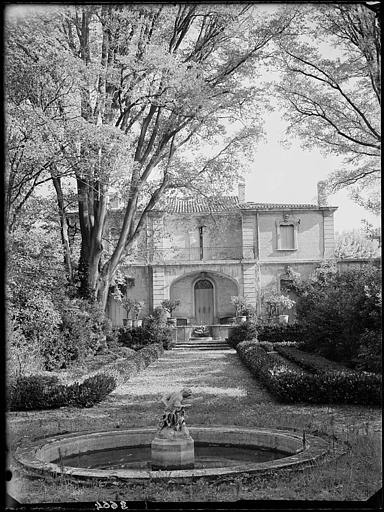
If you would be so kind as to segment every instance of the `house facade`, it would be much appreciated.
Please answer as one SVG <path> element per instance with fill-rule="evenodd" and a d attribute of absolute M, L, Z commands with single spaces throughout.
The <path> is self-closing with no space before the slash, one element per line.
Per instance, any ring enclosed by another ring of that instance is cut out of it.
<path fill-rule="evenodd" d="M 225 323 L 235 313 L 230 296 L 243 296 L 256 307 L 258 314 L 262 314 L 262 295 L 268 290 L 285 291 L 293 271 L 306 278 L 320 262 L 334 256 L 334 224 L 333 217 L 336 207 L 324 206 L 319 193 L 319 204 L 263 204 L 244 201 L 244 186 L 240 184 L 238 196 L 195 200 L 173 199 L 148 216 L 146 228 L 142 232 L 128 266 L 122 269 L 128 284 L 126 292 L 129 297 L 145 302 L 140 316 L 146 316 L 165 299 L 180 299 L 180 305 L 172 315 L 178 319 L 178 325 L 212 325 Z M 108 305 L 108 313 L 114 325 L 122 325 L 127 313 L 111 295 Z M 111 239 L 119 224 L 119 210 L 110 213 L 109 228 Z"/>

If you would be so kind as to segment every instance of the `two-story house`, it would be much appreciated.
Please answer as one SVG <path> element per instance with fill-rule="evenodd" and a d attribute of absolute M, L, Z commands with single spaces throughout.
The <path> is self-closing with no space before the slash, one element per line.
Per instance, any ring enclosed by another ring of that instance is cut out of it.
<path fill-rule="evenodd" d="M 319 192 L 319 204 L 265 204 L 245 202 L 244 185 L 239 185 L 239 196 L 195 200 L 174 199 L 166 203 L 148 216 L 147 225 L 141 236 L 133 263 L 123 271 L 128 278 L 127 295 L 145 303 L 142 315 L 147 315 L 166 298 L 177 299 L 182 303 L 174 313 L 180 324 L 203 325 L 219 324 L 235 314 L 230 296 L 243 296 L 261 312 L 262 294 L 267 290 L 283 291 L 290 276 L 290 269 L 304 277 L 308 276 L 320 261 L 334 257 L 334 230 L 333 217 L 336 207 L 324 206 Z M 110 297 L 107 311 L 114 325 L 122 325 L 127 315 L 119 303 Z M 111 211 L 109 224 L 111 235 L 119 222 L 119 211 Z"/>

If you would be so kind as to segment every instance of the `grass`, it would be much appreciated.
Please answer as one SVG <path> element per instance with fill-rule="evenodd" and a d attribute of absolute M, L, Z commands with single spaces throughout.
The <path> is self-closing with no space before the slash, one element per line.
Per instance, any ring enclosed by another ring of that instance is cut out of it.
<path fill-rule="evenodd" d="M 111 500 L 115 502 L 141 500 L 166 502 L 260 500 L 365 500 L 381 487 L 381 416 L 380 409 L 360 406 L 309 406 L 304 404 L 288 405 L 278 404 L 241 364 L 236 354 L 226 354 L 221 357 L 203 358 L 190 355 L 187 362 L 181 354 L 165 353 L 163 361 L 155 363 L 92 409 L 82 410 L 67 408 L 51 411 L 13 413 L 9 414 L 9 446 L 11 453 L 19 445 L 25 445 L 36 438 L 67 432 L 111 429 L 155 425 L 162 408 L 156 405 L 157 396 L 166 379 L 168 387 L 190 387 L 204 398 L 188 411 L 187 425 L 236 425 L 278 428 L 315 434 L 327 439 L 337 449 L 344 446 L 345 454 L 337 459 L 330 458 L 324 463 L 304 471 L 280 471 L 267 477 L 246 475 L 224 482 L 210 482 L 199 480 L 186 484 L 150 482 L 146 485 L 129 483 L 99 482 L 82 485 L 72 482 L 66 477 L 29 479 L 24 471 L 14 460 L 11 465 L 14 475 L 9 487 L 10 494 L 23 503 Z"/>

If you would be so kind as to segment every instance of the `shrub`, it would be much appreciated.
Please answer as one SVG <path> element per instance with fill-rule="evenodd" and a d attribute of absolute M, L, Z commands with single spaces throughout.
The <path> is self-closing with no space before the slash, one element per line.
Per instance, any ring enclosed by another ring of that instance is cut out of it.
<path fill-rule="evenodd" d="M 54 401 L 51 397 L 55 389 L 55 396 L 58 396 L 58 388 L 62 387 L 57 376 L 33 375 L 28 376 L 21 376 L 9 385 L 7 398 L 9 407 L 12 410 L 29 410 L 50 408 L 54 402 Z"/>
<path fill-rule="evenodd" d="M 56 408 L 71 405 L 78 407 L 90 407 L 104 399 L 116 386 L 116 379 L 109 375 L 98 374 L 80 383 L 76 382 L 70 385 L 60 384 L 58 378 L 54 376 L 37 375 L 20 377 L 10 387 L 8 397 L 8 403 L 10 410 L 34 410 Z"/>
<path fill-rule="evenodd" d="M 123 383 L 127 381 L 133 376 L 143 369 L 149 364 L 155 360 L 163 353 L 164 349 L 162 344 L 152 344 L 136 352 L 132 358 L 123 360 L 109 365 L 106 368 L 116 371 L 120 374 L 120 383 Z"/>
<path fill-rule="evenodd" d="M 354 372 L 335 362 L 318 355 L 305 352 L 294 347 L 277 344 L 275 348 L 277 352 L 287 359 L 294 362 L 304 369 L 312 373 L 318 373 L 334 371 L 349 372 L 349 373 Z"/>
<path fill-rule="evenodd" d="M 274 345 L 272 342 L 268 341 L 260 341 L 259 340 L 258 345 L 266 351 L 269 352 L 274 350 Z"/>
<path fill-rule="evenodd" d="M 257 334 L 258 340 L 263 341 L 267 341 L 273 343 L 292 341 L 293 342 L 300 342 L 304 341 L 304 329 L 297 323 L 292 324 L 282 325 L 257 325 Z"/>
<path fill-rule="evenodd" d="M 126 327 L 119 328 L 118 335 L 118 340 L 122 345 L 135 350 L 139 350 L 149 345 L 156 343 L 162 343 L 165 349 L 168 349 L 172 347 L 172 329 L 166 326 L 162 327 L 155 322 L 148 321 L 144 327 L 130 328 L 124 328 Z"/>
<path fill-rule="evenodd" d="M 165 348 L 160 344 L 153 344 L 135 353 L 133 358 L 108 365 L 104 369 L 103 373 L 99 373 L 86 379 L 82 383 L 76 382 L 70 385 L 60 384 L 57 376 L 36 375 L 20 377 L 13 382 L 8 388 L 7 400 L 9 409 L 13 411 L 20 410 L 35 410 L 55 408 L 64 406 L 91 407 L 102 400 L 115 389 L 120 376 L 122 384 L 160 356 Z"/>
<path fill-rule="evenodd" d="M 267 388 L 276 398 L 283 402 L 290 403 L 298 403 L 302 402 L 313 403 L 337 403 L 356 404 L 379 405 L 381 401 L 381 392 L 382 380 L 380 375 L 352 372 L 324 372 L 320 374 L 311 374 L 304 371 L 299 371 L 288 363 L 284 364 L 272 354 L 267 354 L 257 343 L 249 342 L 242 342 L 237 345 L 237 350 L 241 359 L 252 372 Z"/>
<path fill-rule="evenodd" d="M 85 408 L 90 407 L 100 402 L 116 388 L 116 380 L 112 375 L 98 374 L 85 380 L 80 384 L 76 382 L 68 387 L 68 396 L 69 398 L 68 403 L 77 407 Z"/>
<path fill-rule="evenodd" d="M 354 361 L 356 365 L 356 370 L 365 371 L 378 373 L 382 373 L 382 331 L 380 330 L 376 331 L 366 330 L 360 338 L 359 350 L 356 358 Z"/>
<path fill-rule="evenodd" d="M 255 323 L 247 321 L 235 326 L 228 338 L 228 343 L 234 348 L 236 348 L 237 344 L 243 341 L 253 340 L 257 340 L 257 331 Z"/>
<path fill-rule="evenodd" d="M 50 370 L 69 367 L 73 362 L 83 359 L 89 355 L 95 354 L 105 340 L 105 336 L 104 331 L 109 331 L 109 324 L 99 306 L 80 299 L 63 300 L 61 308 L 61 321 L 58 335 L 47 340 L 43 347 L 43 351 L 46 362 L 46 369 Z"/>
<path fill-rule="evenodd" d="M 36 340 L 26 339 L 20 326 L 18 326 L 12 318 L 9 309 L 7 312 L 7 334 L 6 353 L 7 361 L 6 366 L 8 378 L 16 378 L 22 375 L 29 374 L 33 372 L 39 371 L 44 369 L 44 361 L 38 344 Z"/>
<path fill-rule="evenodd" d="M 373 265 L 340 273 L 331 266 L 322 265 L 313 275 L 309 281 L 297 284 L 296 291 L 300 298 L 297 305 L 297 317 L 305 332 L 305 342 L 306 350 L 317 353 L 327 358 L 347 364 L 353 363 L 356 359 L 360 350 L 360 339 L 366 330 L 377 332 L 381 331 L 381 271 Z"/>

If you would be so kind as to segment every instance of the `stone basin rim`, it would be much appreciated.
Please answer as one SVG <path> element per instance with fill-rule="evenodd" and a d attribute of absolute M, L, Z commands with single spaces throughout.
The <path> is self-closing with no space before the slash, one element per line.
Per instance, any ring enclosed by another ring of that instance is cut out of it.
<path fill-rule="evenodd" d="M 218 444 L 229 444 L 241 446 L 249 446 L 279 449 L 288 453 L 286 457 L 266 462 L 256 463 L 245 462 L 233 467 L 175 470 L 166 471 L 138 469 L 104 470 L 80 468 L 59 465 L 43 458 L 44 452 L 66 444 L 72 444 L 76 441 L 92 441 L 104 439 L 112 440 L 122 438 L 126 441 L 123 446 L 135 446 L 139 444 L 150 444 L 151 438 L 156 432 L 156 428 L 150 427 L 68 433 L 37 440 L 27 447 L 20 447 L 16 450 L 15 459 L 26 469 L 36 473 L 51 475 L 66 475 L 77 480 L 90 480 L 94 479 L 105 480 L 113 479 L 125 481 L 130 480 L 140 481 L 170 479 L 182 480 L 191 478 L 236 476 L 242 473 L 266 473 L 281 469 L 312 465 L 330 451 L 329 443 L 320 438 L 306 433 L 306 443 L 304 449 L 302 445 L 302 434 L 292 431 L 254 427 L 241 427 L 229 426 L 193 426 L 188 428 L 196 442 L 214 442 Z M 129 436 L 142 436 L 141 443 L 135 442 L 129 443 Z M 284 446 L 291 445 L 290 451 L 282 450 L 279 446 L 279 441 L 284 441 Z M 268 439 L 275 441 L 271 444 L 261 444 L 261 438 Z M 97 449 L 95 445 L 90 445 L 88 450 L 83 450 L 78 453 L 83 453 Z M 215 440 L 210 439 L 211 434 L 222 435 Z M 231 439 L 225 440 L 225 435 L 229 435 Z M 112 445 L 108 448 L 116 447 Z"/>

